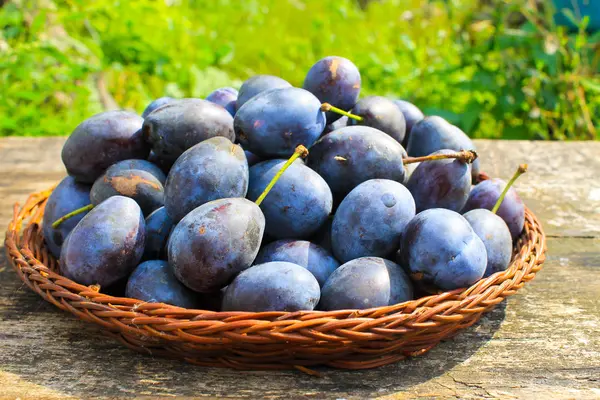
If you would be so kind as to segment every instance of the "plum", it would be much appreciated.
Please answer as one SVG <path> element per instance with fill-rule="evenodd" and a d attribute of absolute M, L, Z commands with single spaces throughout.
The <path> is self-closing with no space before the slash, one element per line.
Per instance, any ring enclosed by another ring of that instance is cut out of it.
<path fill-rule="evenodd" d="M 265 216 L 266 222 L 266 233 L 277 239 L 290 238 L 307 238 L 318 230 L 324 223 L 331 212 L 333 200 L 331 191 L 324 179 L 317 173 L 300 162 L 296 160 L 283 174 L 260 206 Z M 247 199 L 256 200 L 287 161 L 276 159 L 261 162 L 250 168 L 250 180 Z"/>
<path fill-rule="evenodd" d="M 223 107 L 234 117 L 236 110 L 236 101 L 238 97 L 238 91 L 231 87 L 224 87 L 215 90 L 209 94 L 206 98 L 206 100 L 214 103 L 219 105 Z"/>
<path fill-rule="evenodd" d="M 349 60 L 345 58 L 336 56 L 329 56 L 318 61 L 311 67 L 306 76 L 302 87 L 315 95 L 321 103 L 328 103 L 341 109 L 346 111 L 351 109 L 357 102 L 361 86 L 361 77 L 358 68 Z M 326 116 L 328 125 L 340 119 L 341 115 L 331 112 L 327 112 Z"/>
<path fill-rule="evenodd" d="M 512 238 L 508 227 L 502 218 L 487 209 L 473 209 L 462 216 L 468 221 L 475 232 L 485 245 L 487 256 L 487 266 L 483 277 L 487 277 L 497 272 L 505 270 L 508 266 L 511 260 L 512 254 Z"/>
<path fill-rule="evenodd" d="M 248 164 L 249 168 L 250 167 L 264 160 L 262 160 L 262 159 L 250 151 L 244 150 Z"/>
<path fill-rule="evenodd" d="M 472 179 L 470 166 L 465 160 L 459 159 L 440 159 L 421 162 L 411 175 L 406 184 L 406 186 L 410 191 L 415 201 L 417 212 L 432 208 L 445 208 L 458 212 L 464 207 L 470 192 Z M 435 152 L 432 154 L 452 154 L 456 152 L 452 150 L 444 149 Z"/>
<path fill-rule="evenodd" d="M 494 178 L 482 182 L 474 186 L 469 195 L 462 212 L 464 213 L 471 210 L 480 208 L 492 210 L 504 189 L 506 183 L 503 179 Z M 501 217 L 506 223 L 511 233 L 513 240 L 519 237 L 523 230 L 525 215 L 525 207 L 513 186 L 508 191 L 496 214 Z"/>
<path fill-rule="evenodd" d="M 145 223 L 140 207 L 133 199 L 122 196 L 112 196 L 86 214 L 71 232 L 63 246 L 60 258 L 60 268 L 64 276 L 84 285 L 98 284 L 102 287 L 111 285 L 127 277 L 130 273 L 139 263 L 144 249 L 145 233 Z"/>
<path fill-rule="evenodd" d="M 485 271 L 487 263 L 487 257 L 485 245 L 477 235 L 463 216 L 453 211 L 439 208 L 433 208 L 418 213 L 408 224 L 402 236 L 401 245 L 398 254 L 398 261 L 407 271 L 413 280 L 426 285 L 432 284 L 441 289 L 448 290 L 466 287 L 481 279 Z"/>
<path fill-rule="evenodd" d="M 188 213 L 197 207 L 210 201 L 222 198 L 239 197 L 245 197 L 248 189 L 249 174 L 247 161 L 244 152 L 240 146 L 232 143 L 229 139 L 222 137 L 215 137 L 206 140 L 192 147 L 182 154 L 172 167 L 165 185 L 165 206 L 168 214 L 175 221 L 179 221 Z"/>
<path fill-rule="evenodd" d="M 385 179 L 373 179 L 361 183 L 346 196 L 337 209 L 332 223 L 331 241 L 333 252 L 336 258 L 343 262 L 362 257 L 369 256 L 386 257 L 397 249 L 403 229 L 415 215 L 415 202 L 407 188 L 397 182 Z"/>
<path fill-rule="evenodd" d="M 364 309 L 392 305 L 411 300 L 413 299 L 413 287 L 409 278 L 399 265 L 389 260 L 377 257 L 362 257 L 347 262 L 335 270 L 327 280 L 322 290 L 319 308 L 326 311 L 350 309 Z"/>
<path fill-rule="evenodd" d="M 142 114 L 142 118 L 146 118 L 150 113 L 166 104 L 176 101 L 178 100 L 170 97 L 161 97 L 151 102 L 145 109 Z"/>
<path fill-rule="evenodd" d="M 414 125 L 425 118 L 424 114 L 420 109 L 413 104 L 407 101 L 401 99 L 393 100 L 394 104 L 398 107 L 403 114 L 406 122 L 406 133 L 404 138 L 401 144 L 406 148 L 408 144 L 409 135 Z"/>
<path fill-rule="evenodd" d="M 319 284 L 313 275 L 306 269 L 293 263 L 275 261 L 254 266 L 240 273 L 227 288 L 223 299 L 222 310 L 227 311 L 241 311 L 254 312 L 277 311 L 288 311 L 313 310 L 318 303 L 320 296 Z"/>
<path fill-rule="evenodd" d="M 236 104 L 236 110 L 239 110 L 247 101 L 261 93 L 271 90 L 276 89 L 289 88 L 293 86 L 290 83 L 279 77 L 270 75 L 255 75 L 244 82 L 240 88 Z"/>
<path fill-rule="evenodd" d="M 228 285 L 237 274 L 251 266 L 259 250 L 264 231 L 265 219 L 259 207 L 254 203 L 242 198 L 227 198 L 212 201 L 199 206 L 189 213 L 175 226 L 168 241 L 168 260 L 174 271 L 176 277 L 185 285 L 193 290 L 204 293 L 212 293 Z"/>
<path fill-rule="evenodd" d="M 111 197 L 119 195 L 131 198 L 137 202 L 145 216 L 164 205 L 164 189 L 162 183 L 152 174 L 143 170 L 133 169 L 122 169 L 117 166 L 117 168 L 110 167 L 102 176 L 97 179 L 91 189 L 90 195 L 91 203 L 96 206 Z"/>
<path fill-rule="evenodd" d="M 349 119 L 349 125 L 363 125 L 375 128 L 387 134 L 402 144 L 406 131 L 406 122 L 402 111 L 390 100 L 381 96 L 369 96 L 359 100 L 352 109 L 351 113 L 362 118 L 362 120 L 358 121 L 354 119 Z"/>
<path fill-rule="evenodd" d="M 199 295 L 186 287 L 176 279 L 171 268 L 166 261 L 158 260 L 150 260 L 139 264 L 132 273 L 128 280 L 125 293 L 126 297 L 134 298 L 146 302 L 163 303 L 186 308 L 196 308 L 199 304 Z"/>
<path fill-rule="evenodd" d="M 346 116 L 342 116 L 341 118 L 325 126 L 325 128 L 322 134 L 322 136 L 338 129 L 340 129 L 350 124 L 349 123 L 348 120 L 350 119 Z"/>
<path fill-rule="evenodd" d="M 255 264 L 263 264 L 269 262 L 280 261 L 293 263 L 305 268 L 314 275 L 321 287 L 322 287 L 329 276 L 340 264 L 328 251 L 317 245 L 305 240 L 283 239 L 271 243 L 263 247 L 259 252 L 255 260 Z"/>
<path fill-rule="evenodd" d="M 155 177 L 163 186 L 166 180 L 166 176 L 163 170 L 157 165 L 150 161 L 146 160 L 134 159 L 129 160 L 124 160 L 116 163 L 112 165 L 109 169 L 114 172 L 124 170 L 141 170 L 149 173 Z"/>
<path fill-rule="evenodd" d="M 173 220 L 168 216 L 165 207 L 160 207 L 146 217 L 145 221 L 146 231 L 145 246 L 142 260 L 167 259 L 167 242 L 173 226 Z"/>
<path fill-rule="evenodd" d="M 332 132 L 324 136 L 314 144 L 307 159 L 307 165 L 323 177 L 331 189 L 335 200 L 338 202 L 355 187 L 366 180 L 380 178 L 402 182 L 405 175 L 405 169 L 403 165 L 403 159 L 406 155 L 404 148 L 396 141 L 388 135 L 374 128 L 363 126 L 349 126 Z"/>
<path fill-rule="evenodd" d="M 152 149 L 158 158 L 168 166 L 172 165 L 181 154 L 193 146 L 207 139 L 214 137 L 224 137 L 234 141 L 235 137 L 233 130 L 233 118 L 224 108 L 209 101 L 198 99 L 183 99 L 176 102 L 169 103 L 149 114 L 144 121 L 142 129 L 144 138 L 152 145 Z"/>
<path fill-rule="evenodd" d="M 64 241 L 69 234 L 86 213 L 82 213 L 66 220 L 56 228 L 51 227 L 53 222 L 67 214 L 90 204 L 90 194 L 91 186 L 89 185 L 77 182 L 73 177 L 67 175 L 59 184 L 50 195 L 45 207 L 42 226 L 45 241 L 48 248 L 54 257 L 58 258 Z"/>
<path fill-rule="evenodd" d="M 448 149 L 457 151 L 462 150 L 477 150 L 470 138 L 460 129 L 438 116 L 429 116 L 415 124 L 412 128 L 407 147 L 408 154 L 413 157 L 426 156 L 436 151 L 444 149 Z M 475 160 L 471 167 L 474 180 L 480 173 L 479 160 Z"/>
<path fill-rule="evenodd" d="M 234 129 L 240 144 L 246 149 L 261 157 L 288 157 L 292 155 L 296 147 L 301 144 L 309 148 L 319 137 L 325 128 L 325 117 L 321 109 L 321 104 L 317 98 L 306 90 L 297 88 L 284 88 L 267 91 L 253 98 L 238 109 L 234 121 Z"/>
<path fill-rule="evenodd" d="M 150 149 L 148 145 L 144 140 L 140 131 L 143 119 L 136 114 L 124 111 L 108 111 L 90 117 L 77 126 L 65 143 L 62 150 L 61 156 L 68 173 L 77 180 L 84 183 L 92 183 L 109 167 L 116 162 L 134 158 L 145 159 L 149 155 Z"/>

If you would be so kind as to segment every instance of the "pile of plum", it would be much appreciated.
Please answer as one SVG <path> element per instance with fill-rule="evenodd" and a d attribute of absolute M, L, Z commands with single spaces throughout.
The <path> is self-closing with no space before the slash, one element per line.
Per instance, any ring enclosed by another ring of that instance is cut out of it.
<path fill-rule="evenodd" d="M 81 284 L 96 286 L 147 302 L 159 302 L 190 308 L 231 311 L 275 311 L 361 309 L 390 305 L 410 300 L 424 291 L 464 288 L 487 276 L 508 268 L 514 241 L 524 228 L 524 205 L 510 184 L 525 169 L 522 165 L 509 184 L 496 178 L 472 186 L 480 168 L 472 141 L 459 128 L 437 116 L 426 116 L 412 103 L 379 96 L 359 97 L 361 78 L 357 67 L 348 59 L 331 56 L 318 61 L 307 73 L 302 89 L 278 77 L 266 75 L 251 76 L 238 90 L 229 87 L 215 90 L 205 100 L 161 98 L 152 102 L 141 115 L 126 111 L 107 111 L 85 120 L 71 133 L 62 150 L 62 159 L 69 175 L 53 191 L 44 209 L 43 232 L 49 251 L 60 260 L 61 274 Z"/>

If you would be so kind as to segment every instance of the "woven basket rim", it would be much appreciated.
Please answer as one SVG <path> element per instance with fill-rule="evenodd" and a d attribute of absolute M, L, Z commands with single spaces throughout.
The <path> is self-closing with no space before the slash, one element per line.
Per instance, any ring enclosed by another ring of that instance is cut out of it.
<path fill-rule="evenodd" d="M 161 303 L 149 303 L 134 299 L 103 294 L 97 287 L 78 284 L 59 274 L 57 261 L 49 254 L 43 242 L 41 223 L 45 204 L 54 187 L 47 190 L 31 194 L 23 206 L 15 204 L 13 216 L 6 233 L 5 246 L 8 258 L 22 281 L 36 293 L 59 308 L 105 328 L 127 345 L 139 351 L 145 344 L 136 342 L 136 338 L 151 337 L 167 342 L 217 344 L 228 347 L 239 343 L 249 346 L 262 343 L 266 345 L 279 344 L 294 348 L 310 345 L 325 347 L 342 343 L 363 343 L 402 339 L 415 345 L 401 347 L 403 352 L 400 356 L 381 356 L 375 361 L 344 361 L 336 364 L 335 359 L 325 359 L 325 364 L 343 368 L 368 368 L 396 361 L 407 355 L 421 354 L 459 329 L 472 325 L 481 315 L 514 293 L 535 276 L 545 260 L 546 241 L 542 226 L 532 212 L 526 206 L 524 231 L 516 242 L 512 260 L 508 269 L 484 278 L 467 288 L 446 291 L 393 305 L 361 310 L 312 311 L 232 312 L 187 309 Z M 244 361 L 239 365 L 230 359 L 221 358 L 205 363 L 201 360 L 186 357 L 178 350 L 171 350 L 166 354 L 204 365 L 216 365 L 234 367 L 255 365 Z M 256 369 L 279 364 L 275 363 L 256 363 Z M 247 354 L 243 360 L 257 356 Z M 484 173 L 480 179 L 488 179 Z M 315 365 L 306 361 L 305 365 Z"/>

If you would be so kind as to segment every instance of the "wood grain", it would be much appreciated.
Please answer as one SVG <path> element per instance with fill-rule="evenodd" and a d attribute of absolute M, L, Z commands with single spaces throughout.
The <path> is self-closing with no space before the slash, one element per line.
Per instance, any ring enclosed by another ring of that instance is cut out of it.
<path fill-rule="evenodd" d="M 480 323 L 439 346 L 424 356 L 377 369 L 357 372 L 320 368 L 321 379 L 293 371 L 247 372 L 197 367 L 178 362 L 136 354 L 103 337 L 100 330 L 59 311 L 23 286 L 2 255 L 0 272 L 0 399 L 23 399 L 200 397 L 211 398 L 381 398 L 385 399 L 474 398 L 600 399 L 600 183 L 593 180 L 600 172 L 600 143 L 570 143 L 507 141 L 476 141 L 483 169 L 493 176 L 508 178 L 519 163 L 528 162 L 530 171 L 518 181 L 517 188 L 525 201 L 543 221 L 550 236 L 548 258 L 544 268 L 534 281 L 482 319 Z M 29 192 L 47 188 L 65 175 L 59 155 L 64 138 L 8 138 L 0 140 L 0 217 L 5 225 L 9 221 L 14 201 L 24 201 Z"/>

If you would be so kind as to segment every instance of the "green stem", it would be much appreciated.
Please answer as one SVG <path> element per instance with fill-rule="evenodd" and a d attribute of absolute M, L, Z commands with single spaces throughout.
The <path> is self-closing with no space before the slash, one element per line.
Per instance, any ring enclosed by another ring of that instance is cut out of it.
<path fill-rule="evenodd" d="M 527 171 L 528 165 L 526 164 L 520 164 L 517 170 L 509 181 L 506 185 L 500 196 L 491 211 L 492 213 L 496 214 L 504 199 L 508 191 L 513 184 L 518 178 L 521 175 Z"/>
<path fill-rule="evenodd" d="M 462 161 L 466 163 L 471 163 L 475 161 L 478 157 L 477 153 L 472 150 L 463 150 L 458 152 L 445 154 L 432 154 L 427 156 L 417 157 L 408 157 L 403 159 L 403 165 L 426 161 L 455 158 Z"/>
<path fill-rule="evenodd" d="M 70 218 L 77 215 L 88 211 L 92 209 L 95 206 L 92 204 L 90 204 L 75 210 L 61 217 L 54 222 L 52 223 L 52 227 L 56 229 L 61 223 Z"/>
<path fill-rule="evenodd" d="M 296 148 L 294 153 L 276 174 L 272 179 L 258 198 L 255 203 L 259 206 L 287 168 L 299 157 L 305 157 L 308 155 L 308 151 L 306 147 L 302 145 L 296 146 Z"/>
<path fill-rule="evenodd" d="M 330 111 L 347 117 L 355 120 L 359 122 L 363 122 L 363 118 L 357 115 L 352 114 L 334 106 L 328 103 L 323 103 L 321 106 L 321 110 L 325 112 Z"/>

